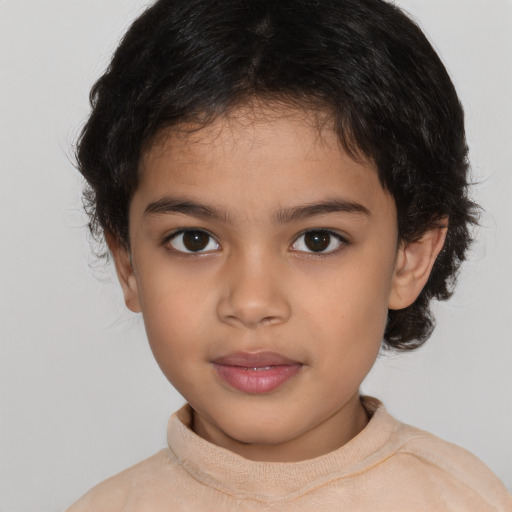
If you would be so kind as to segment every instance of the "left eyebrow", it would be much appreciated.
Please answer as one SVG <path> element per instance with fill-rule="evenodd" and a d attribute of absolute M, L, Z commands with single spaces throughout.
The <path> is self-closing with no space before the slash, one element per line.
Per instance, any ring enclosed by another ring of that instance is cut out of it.
<path fill-rule="evenodd" d="M 279 210 L 276 214 L 277 221 L 280 223 L 288 223 L 293 221 L 300 220 L 310 217 L 332 213 L 344 213 L 357 214 L 366 216 L 370 216 L 371 212 L 364 206 L 358 203 L 341 199 L 333 199 L 317 203 L 311 204 Z"/>

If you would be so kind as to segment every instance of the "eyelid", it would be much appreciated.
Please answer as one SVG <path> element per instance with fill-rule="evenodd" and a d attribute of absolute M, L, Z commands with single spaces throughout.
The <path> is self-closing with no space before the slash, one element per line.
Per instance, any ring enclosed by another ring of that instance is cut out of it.
<path fill-rule="evenodd" d="M 291 245 L 291 250 L 298 253 L 305 254 L 309 256 L 318 257 L 330 255 L 334 254 L 338 252 L 352 243 L 348 238 L 348 237 L 342 234 L 335 230 L 326 228 L 308 228 L 302 232 L 297 235 L 294 239 Z M 297 243 L 300 238 L 309 233 L 313 233 L 317 232 L 326 233 L 330 236 L 335 238 L 339 242 L 338 246 L 332 249 L 324 251 L 316 251 L 310 250 L 294 249 L 294 247 Z"/>
<path fill-rule="evenodd" d="M 178 228 L 164 238 L 163 245 L 169 250 L 179 255 L 194 256 L 198 256 L 207 254 L 218 251 L 221 247 L 217 237 L 204 228 L 186 227 L 188 228 Z M 198 232 L 206 234 L 210 239 L 207 246 L 210 245 L 211 241 L 214 241 L 216 246 L 214 249 L 204 249 L 196 251 L 187 250 L 184 246 L 183 249 L 177 248 L 170 243 L 178 237 L 189 232 Z"/>
<path fill-rule="evenodd" d="M 300 253 L 315 257 L 319 257 L 334 254 L 352 243 L 347 236 L 342 234 L 336 230 L 325 228 L 308 228 L 295 236 L 290 246 L 292 252 Z M 179 228 L 164 237 L 162 244 L 169 250 L 179 255 L 192 256 L 199 256 L 215 252 L 221 249 L 220 244 L 216 236 L 204 228 L 187 227 L 185 228 Z M 329 250 L 317 251 L 305 249 L 299 249 L 295 248 L 299 240 L 308 233 L 326 233 L 337 241 L 337 246 Z M 209 241 L 205 248 L 197 251 L 189 250 L 183 246 L 183 248 L 175 247 L 171 242 L 178 237 L 189 232 L 198 232 L 203 233 L 209 237 Z M 206 249 L 212 241 L 216 244 L 214 248 Z"/>

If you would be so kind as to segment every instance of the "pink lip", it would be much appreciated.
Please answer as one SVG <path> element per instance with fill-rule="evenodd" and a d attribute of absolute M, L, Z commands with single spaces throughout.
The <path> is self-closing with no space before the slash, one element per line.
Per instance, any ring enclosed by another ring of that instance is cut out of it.
<path fill-rule="evenodd" d="M 299 372 L 303 365 L 298 362 L 272 352 L 258 352 L 254 353 L 246 352 L 240 352 L 227 355 L 219 358 L 213 361 L 213 365 L 217 375 L 234 388 L 240 391 L 250 394 L 262 394 L 271 392 L 275 390 Z"/>

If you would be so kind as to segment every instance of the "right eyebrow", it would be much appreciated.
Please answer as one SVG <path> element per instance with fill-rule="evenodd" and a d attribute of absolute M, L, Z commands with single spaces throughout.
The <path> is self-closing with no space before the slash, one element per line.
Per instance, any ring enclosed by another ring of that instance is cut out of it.
<path fill-rule="evenodd" d="M 228 219 L 228 215 L 227 211 L 214 207 L 194 202 L 194 201 L 180 199 L 178 198 L 164 197 L 147 205 L 144 211 L 144 215 L 155 215 L 179 213 L 198 218 L 207 219 L 218 219 L 226 222 Z"/>

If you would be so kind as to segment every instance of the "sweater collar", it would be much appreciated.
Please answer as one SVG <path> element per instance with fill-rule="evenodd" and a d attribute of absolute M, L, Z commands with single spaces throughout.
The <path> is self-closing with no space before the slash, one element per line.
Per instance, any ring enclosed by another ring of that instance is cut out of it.
<path fill-rule="evenodd" d="M 369 423 L 356 437 L 335 451 L 313 459 L 291 463 L 251 461 L 223 448 L 217 446 L 201 438 L 190 429 L 192 414 L 190 406 L 186 405 L 170 418 L 168 426 L 168 444 L 180 465 L 195 479 L 210 487 L 215 488 L 222 492 L 241 498 L 249 498 L 265 501 L 270 499 L 287 498 L 300 495 L 331 480 L 346 477 L 377 464 L 388 456 L 395 447 L 389 441 L 398 424 L 386 411 L 379 400 L 369 397 L 361 397 L 362 402 L 370 418 Z"/>

